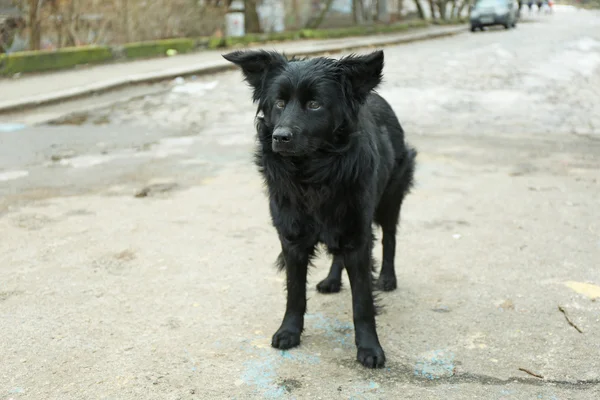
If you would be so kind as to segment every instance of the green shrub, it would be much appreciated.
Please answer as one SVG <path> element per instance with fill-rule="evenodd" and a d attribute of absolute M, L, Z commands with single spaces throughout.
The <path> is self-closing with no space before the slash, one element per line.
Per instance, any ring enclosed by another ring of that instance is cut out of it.
<path fill-rule="evenodd" d="M 224 46 L 229 47 L 239 45 L 247 45 L 251 43 L 261 43 L 265 41 L 266 35 L 254 34 L 249 34 L 239 37 L 228 37 L 224 39 L 223 44 Z"/>
<path fill-rule="evenodd" d="M 205 49 L 209 47 L 210 42 L 212 38 L 210 37 L 197 37 L 195 40 L 195 47 L 198 49 Z"/>
<path fill-rule="evenodd" d="M 324 39 L 339 38 L 353 36 L 363 36 L 378 33 L 391 33 L 404 31 L 413 28 L 425 27 L 429 25 L 428 21 L 419 20 L 389 25 L 356 26 L 347 28 L 329 29 L 305 29 L 300 32 L 301 38 L 312 39 Z"/>
<path fill-rule="evenodd" d="M 460 17 L 462 18 L 454 18 L 446 20 L 436 20 L 432 21 L 432 24 L 437 25 L 458 25 L 466 23 L 468 20 L 468 18 L 464 18 Z"/>
<path fill-rule="evenodd" d="M 285 32 L 272 33 L 268 34 L 266 40 L 269 41 L 283 41 L 299 39 L 301 38 L 300 31 L 283 31 Z"/>
<path fill-rule="evenodd" d="M 174 49 L 179 53 L 185 53 L 195 48 L 195 42 L 193 39 L 184 38 L 180 39 L 170 39 L 153 41 L 129 43 L 122 46 L 123 55 L 128 58 L 140 58 L 165 55 L 167 50 Z"/>
<path fill-rule="evenodd" d="M 77 65 L 102 62 L 111 60 L 113 56 L 108 46 L 83 46 L 79 47 L 64 48 L 54 51 L 26 51 L 0 55 L 0 75 L 10 75 L 23 72 L 36 72 L 59 69 L 69 68 Z"/>
<path fill-rule="evenodd" d="M 207 47 L 209 49 L 215 49 L 226 46 L 225 45 L 225 41 L 224 38 L 212 37 L 208 40 Z"/>
<path fill-rule="evenodd" d="M 244 46 L 254 43 L 262 43 L 270 41 L 282 41 L 298 39 L 329 39 L 383 33 L 391 33 L 429 26 L 429 22 L 422 20 L 413 20 L 389 25 L 355 26 L 346 28 L 330 29 L 308 29 L 266 34 L 248 34 L 242 37 L 219 38 L 215 37 L 202 37 L 194 39 L 182 38 L 132 43 L 114 47 L 115 57 L 109 46 L 94 46 L 67 48 L 54 51 L 23 52 L 6 55 L 0 55 L 0 75 L 9 75 L 19 72 L 33 72 L 73 67 L 74 65 L 107 61 L 122 56 L 132 59 L 166 55 L 167 50 L 173 49 L 180 53 L 188 52 L 196 48 L 218 49 L 223 47 Z M 453 20 L 444 23 L 454 23 L 458 22 Z"/>

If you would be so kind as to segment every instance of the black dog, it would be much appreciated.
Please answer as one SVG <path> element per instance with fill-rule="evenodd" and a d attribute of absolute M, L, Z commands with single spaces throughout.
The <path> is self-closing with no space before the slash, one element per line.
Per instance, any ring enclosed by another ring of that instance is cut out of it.
<path fill-rule="evenodd" d="M 224 55 L 225 59 L 241 67 L 246 80 L 253 89 L 253 100 L 258 103 L 257 118 L 257 133 L 259 141 L 255 161 L 267 185 L 272 222 L 278 233 L 282 248 L 278 261 L 280 268 L 285 268 L 287 277 L 287 305 L 282 325 L 272 338 L 272 347 L 286 349 L 299 345 L 306 307 L 307 268 L 318 244 L 323 243 L 334 258 L 328 277 L 317 286 L 320 292 L 335 292 L 340 290 L 342 269 L 346 268 L 351 286 L 357 360 L 367 367 L 382 367 L 386 360 L 376 331 L 372 276 L 373 220 L 383 228 L 383 262 L 378 284 L 383 291 L 397 288 L 394 265 L 396 228 L 403 199 L 412 186 L 416 151 L 405 144 L 403 130 L 390 105 L 380 96 L 372 92 L 381 82 L 384 56 L 382 50 L 363 56 L 349 56 L 338 60 L 323 58 L 289 60 L 281 53 L 261 51 L 237 51 Z"/>

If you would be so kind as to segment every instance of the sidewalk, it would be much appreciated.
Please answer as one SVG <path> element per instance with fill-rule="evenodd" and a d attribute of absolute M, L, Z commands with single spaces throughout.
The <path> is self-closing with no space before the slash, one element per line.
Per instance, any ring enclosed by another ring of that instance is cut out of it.
<path fill-rule="evenodd" d="M 128 85 L 171 79 L 183 75 L 212 73 L 235 68 L 220 56 L 228 50 L 222 49 L 215 51 L 206 51 L 169 57 L 99 65 L 69 70 L 26 76 L 14 79 L 0 79 L 0 113 L 46 104 L 119 88 Z M 275 43 L 263 47 L 285 52 L 289 55 L 310 55 L 351 50 L 363 47 L 390 45 L 453 35 L 466 31 L 465 26 L 423 28 L 405 33 L 323 40 L 304 40 L 292 42 Z"/>

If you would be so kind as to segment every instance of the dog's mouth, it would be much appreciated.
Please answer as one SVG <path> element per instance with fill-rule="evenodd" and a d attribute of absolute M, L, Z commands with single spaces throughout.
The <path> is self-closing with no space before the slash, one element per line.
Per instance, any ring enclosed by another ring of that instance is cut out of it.
<path fill-rule="evenodd" d="M 285 157 L 294 156 L 298 154 L 296 151 L 288 150 L 274 150 L 275 153 Z"/>
<path fill-rule="evenodd" d="M 282 142 L 284 143 L 273 141 L 272 144 L 272 151 L 283 156 L 292 156 L 297 153 L 297 151 L 294 146 L 290 145 L 290 143 Z"/>

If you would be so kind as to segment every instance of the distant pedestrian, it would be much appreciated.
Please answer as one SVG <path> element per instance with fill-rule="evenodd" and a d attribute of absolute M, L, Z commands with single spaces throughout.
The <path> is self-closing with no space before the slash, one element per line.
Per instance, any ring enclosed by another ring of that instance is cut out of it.
<path fill-rule="evenodd" d="M 533 4 L 534 4 L 533 0 L 529 0 L 528 3 L 529 12 L 531 15 Z"/>
<path fill-rule="evenodd" d="M 538 13 L 541 12 L 542 7 L 543 3 L 541 0 L 538 0 L 537 3 L 538 9 Z"/>

